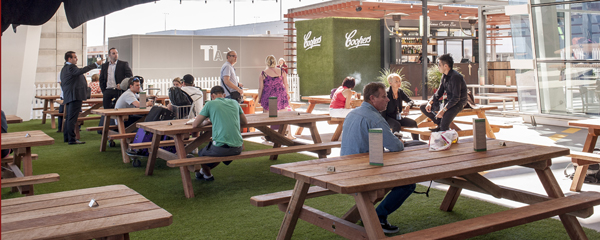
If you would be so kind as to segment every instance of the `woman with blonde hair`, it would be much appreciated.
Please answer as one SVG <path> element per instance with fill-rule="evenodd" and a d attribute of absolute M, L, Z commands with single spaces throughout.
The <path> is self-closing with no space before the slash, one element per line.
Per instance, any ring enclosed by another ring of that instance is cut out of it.
<path fill-rule="evenodd" d="M 410 108 L 415 104 L 402 89 L 402 78 L 397 74 L 393 73 L 393 74 L 388 75 L 387 80 L 390 86 L 387 92 L 387 95 L 389 99 L 386 110 L 381 112 L 382 116 L 388 123 L 393 132 L 400 132 L 402 126 L 412 128 L 417 128 L 418 126 L 416 121 L 412 119 L 407 117 L 409 113 Z M 412 134 L 413 140 L 419 140 L 419 135 L 417 134 Z M 402 102 L 406 102 L 407 104 L 405 107 Z"/>
<path fill-rule="evenodd" d="M 258 98 L 259 102 L 263 108 L 263 111 L 266 112 L 269 110 L 269 97 L 277 97 L 277 109 L 280 110 L 286 109 L 289 105 L 289 96 L 287 91 L 288 87 L 287 80 L 287 74 L 283 70 L 276 67 L 277 62 L 273 55 L 269 55 L 266 59 L 266 67 L 264 71 L 262 71 L 259 77 L 259 83 Z"/>
<path fill-rule="evenodd" d="M 282 58 L 280 58 L 278 62 L 279 62 L 279 65 L 277 67 L 281 68 L 281 70 L 283 70 L 287 75 L 288 73 L 288 66 L 286 65 L 286 61 Z"/>

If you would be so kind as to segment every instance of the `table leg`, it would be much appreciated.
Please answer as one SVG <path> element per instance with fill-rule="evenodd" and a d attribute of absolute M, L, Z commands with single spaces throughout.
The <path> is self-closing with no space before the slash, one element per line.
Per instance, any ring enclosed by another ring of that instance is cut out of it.
<path fill-rule="evenodd" d="M 47 114 L 45 113 L 48 109 L 49 100 L 48 99 L 44 99 L 43 113 L 42 118 L 42 124 L 45 124 L 46 122 L 46 116 Z"/>
<path fill-rule="evenodd" d="M 283 124 L 279 126 L 278 133 L 283 136 L 285 137 L 285 132 L 287 129 L 288 124 Z M 272 142 L 274 143 L 273 148 L 279 148 L 281 147 L 281 143 L 277 142 Z M 277 160 L 278 156 L 279 155 L 271 155 L 270 158 L 270 160 Z"/>
<path fill-rule="evenodd" d="M 120 142 L 123 160 L 124 163 L 129 163 L 130 161 L 130 159 L 126 152 L 128 148 L 128 144 L 127 139 L 121 139 Z M 125 134 L 126 132 L 125 123 L 125 119 L 124 121 L 125 116 L 118 116 L 117 119 L 118 133 L 121 134 Z M 106 129 L 106 124 L 105 127 Z"/>
<path fill-rule="evenodd" d="M 280 240 L 287 239 L 291 239 L 294 229 L 296 225 L 301 211 L 305 201 L 310 184 L 297 180 L 287 209 L 285 213 L 283 221 L 279 231 L 277 239 Z"/>
<path fill-rule="evenodd" d="M 385 238 L 385 235 L 379 221 L 374 205 L 371 200 L 371 196 L 377 193 L 366 192 L 363 192 L 354 194 L 356 205 L 360 213 L 360 215 L 369 239 L 378 239 Z"/>
<path fill-rule="evenodd" d="M 33 174 L 33 170 L 31 154 L 31 149 L 32 148 L 29 147 L 25 148 L 25 151 L 21 158 L 22 163 L 23 175 L 26 176 L 32 176 Z M 28 185 L 24 186 L 21 186 L 21 190 L 28 196 L 30 196 L 34 195 L 34 190 L 33 185 Z"/>
<path fill-rule="evenodd" d="M 341 135 L 343 128 L 343 122 L 339 123 L 331 139 L 331 141 L 338 141 Z"/>
<path fill-rule="evenodd" d="M 452 211 L 453 208 L 462 190 L 462 188 L 454 187 L 455 186 L 450 186 L 448 190 L 440 207 L 441 210 L 444 211 L 448 212 Z"/>
<path fill-rule="evenodd" d="M 54 129 L 56 128 L 56 120 L 54 116 L 50 115 L 51 119 L 51 128 Z M 56 110 L 54 108 L 54 100 L 51 100 L 50 103 L 50 110 L 52 111 Z M 45 119 L 45 116 L 44 117 Z"/>
<path fill-rule="evenodd" d="M 102 152 L 106 151 L 106 146 L 110 129 L 109 128 L 111 116 L 104 116 L 104 120 L 103 125 L 102 134 L 100 146 L 100 152 Z"/>
<path fill-rule="evenodd" d="M 480 110 L 477 110 L 477 115 L 480 119 L 481 118 L 485 119 L 486 124 L 486 128 L 487 136 L 494 139 L 496 138 L 487 118 L 484 111 Z"/>
<path fill-rule="evenodd" d="M 152 140 L 151 148 L 149 149 L 150 151 L 147 162 L 146 169 L 146 173 L 144 173 L 148 176 L 152 175 L 156 160 L 158 152 L 160 141 L 162 139 L 162 135 L 156 134 L 154 134 Z"/>
<path fill-rule="evenodd" d="M 581 190 L 584 179 L 588 169 L 588 165 L 583 165 L 578 167 L 577 165 L 576 170 L 570 190 L 578 192 Z M 600 130 L 598 129 L 589 128 L 585 143 L 584 142 L 583 152 L 587 152 L 591 153 L 595 147 Z"/>
<path fill-rule="evenodd" d="M 314 110 L 316 103 L 315 101 L 309 100 L 309 104 L 307 108 L 306 113 L 310 113 Z M 301 135 L 304 128 L 303 127 L 299 127 L 297 130 L 295 135 Z"/>
<path fill-rule="evenodd" d="M 323 142 L 322 141 L 316 125 L 316 122 L 312 122 L 310 125 L 310 130 L 312 139 L 315 144 Z M 331 149 L 327 149 L 327 150 L 318 152 L 318 157 L 320 158 L 326 158 L 328 154 L 330 154 Z"/>
<path fill-rule="evenodd" d="M 416 123 L 417 121 L 418 127 L 422 127 L 419 125 L 428 119 L 427 116 L 422 113 L 421 114 L 421 115 L 415 119 Z"/>
<path fill-rule="evenodd" d="M 550 168 L 548 167 L 542 170 L 536 168 L 535 170 L 543 186 L 549 197 L 554 198 L 565 197 L 552 172 Z M 576 217 L 569 215 L 565 214 L 561 214 L 559 217 L 571 239 L 588 239 L 584 232 Z"/>
<path fill-rule="evenodd" d="M 190 172 L 187 168 L 187 166 L 184 166 L 180 167 L 180 173 L 182 178 L 182 182 L 186 198 L 194 198 L 194 195 L 192 183 Z M 174 141 L 177 153 L 177 156 L 181 159 L 185 159 L 187 155 L 184 142 L 183 137 L 184 134 L 178 134 L 174 136 Z"/>

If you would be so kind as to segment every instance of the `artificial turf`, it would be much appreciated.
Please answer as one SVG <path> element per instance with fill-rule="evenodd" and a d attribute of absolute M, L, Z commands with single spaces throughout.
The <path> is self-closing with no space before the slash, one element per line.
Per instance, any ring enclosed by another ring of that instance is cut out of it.
<path fill-rule="evenodd" d="M 47 193 L 118 184 L 124 184 L 138 192 L 173 215 L 173 224 L 167 227 L 130 233 L 131 239 L 272 239 L 276 238 L 284 214 L 274 206 L 258 208 L 251 205 L 249 200 L 252 196 L 293 189 L 295 180 L 269 172 L 269 165 L 308 160 L 314 158 L 300 154 L 282 154 L 276 162 L 263 157 L 234 161 L 230 166 L 220 165 L 212 171 L 216 180 L 212 182 L 193 181 L 195 198 L 189 199 L 185 198 L 178 168 L 167 167 L 165 161 L 158 159 L 153 176 L 145 176 L 145 159 L 142 160 L 142 167 L 136 168 L 122 162 L 120 147 L 107 148 L 107 152 L 99 152 L 100 135 L 83 129 L 90 126 L 97 126 L 98 121 L 88 121 L 81 131 L 81 140 L 88 143 L 81 145 L 69 145 L 63 142 L 62 133 L 56 133 L 56 129 L 51 129 L 49 124 L 42 125 L 39 119 L 9 126 L 9 132 L 33 130 L 41 130 L 56 140 L 53 145 L 32 148 L 32 152 L 39 154 L 39 159 L 32 162 L 34 174 L 59 173 L 61 178 L 58 182 L 35 185 L 35 195 Z M 505 210 L 505 207 L 461 196 L 451 213 L 438 210 L 445 192 L 432 189 L 429 197 L 413 194 L 400 209 L 389 216 L 389 222 L 400 227 L 400 234 L 428 228 Z M 552 218 L 488 234 L 472 239 L 569 239 L 560 221 Z M 346 195 L 333 195 L 306 200 L 307 205 L 340 217 L 354 204 L 353 197 Z M 341 237 L 300 220 L 299 220 L 293 235 L 293 239 L 342 239 Z M 2 190 L 2 199 L 24 197 L 17 193 L 10 193 L 8 188 Z M 245 151 L 270 147 L 246 141 Z M 584 229 L 589 239 L 600 239 L 600 233 L 590 229 Z M 425 187 L 418 185 L 417 191 L 424 191 Z"/>

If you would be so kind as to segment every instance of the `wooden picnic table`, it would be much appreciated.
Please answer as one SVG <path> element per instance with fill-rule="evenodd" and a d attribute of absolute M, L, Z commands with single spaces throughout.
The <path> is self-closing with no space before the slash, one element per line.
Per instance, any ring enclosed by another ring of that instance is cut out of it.
<path fill-rule="evenodd" d="M 13 149 L 13 154 L 14 158 L 12 163 L 7 163 L 7 166 L 12 170 L 15 177 L 33 176 L 33 172 L 31 147 L 50 145 L 54 144 L 54 139 L 40 130 L 31 130 L 33 131 L 28 131 L 4 133 L 1 134 L 1 149 Z M 33 185 L 18 188 L 19 191 L 23 194 L 32 195 L 34 194 Z M 14 193 L 17 189 L 17 188 L 12 188 Z M 21 172 L 21 166 L 23 170 Z"/>
<path fill-rule="evenodd" d="M 50 96 L 36 96 L 34 97 L 40 99 L 44 100 L 44 104 L 42 110 L 42 124 L 45 124 L 46 122 L 46 117 L 47 111 L 53 111 L 55 110 L 54 106 L 54 102 L 59 99 L 60 99 L 60 95 L 52 95 Z M 53 122 L 54 124 L 54 120 L 53 118 Z"/>
<path fill-rule="evenodd" d="M 2 240 L 17 239 L 129 239 L 129 233 L 154 228 L 169 226 L 172 222 L 172 215 L 140 194 L 124 185 L 107 186 L 60 192 L 27 197 L 2 200 L 2 212 L 1 235 Z M 91 199 L 95 199 L 100 206 L 94 207 L 88 206 Z"/>
<path fill-rule="evenodd" d="M 487 137 L 491 138 L 495 138 L 494 130 L 487 119 L 485 112 L 489 110 L 494 110 L 499 108 L 497 106 L 481 105 L 477 105 L 477 108 L 465 108 L 455 117 L 464 116 L 468 116 L 475 115 L 479 118 L 485 119 L 486 123 L 486 129 Z M 414 120 L 417 122 L 419 128 L 426 127 L 432 127 L 436 125 L 424 114 L 422 112 L 421 115 Z M 462 130 L 455 124 L 458 120 L 454 119 L 456 120 L 451 123 L 450 128 L 456 130 L 459 134 L 459 136 L 465 136 L 472 135 L 472 130 Z M 420 106 L 415 105 L 413 108 L 419 108 Z"/>
<path fill-rule="evenodd" d="M 91 98 L 103 98 L 103 94 L 101 93 L 97 94 L 91 94 Z"/>
<path fill-rule="evenodd" d="M 570 121 L 568 123 L 569 126 L 588 128 L 588 133 L 583 148 L 582 152 L 592 153 L 596 145 L 598 137 L 600 134 L 600 119 L 586 119 L 588 120 Z M 577 166 L 576 170 L 570 190 L 573 191 L 580 191 L 584 181 L 588 168 L 588 164 L 582 164 Z"/>
<path fill-rule="evenodd" d="M 128 127 L 125 126 L 125 118 L 131 115 L 137 115 L 144 116 L 136 122 L 143 122 L 145 119 L 145 117 L 150 111 L 151 107 L 148 107 L 144 109 L 134 108 L 112 109 L 101 109 L 93 110 L 92 113 L 104 116 L 104 120 L 102 130 L 102 135 L 100 147 L 100 152 L 106 151 L 106 145 L 110 135 L 123 134 L 130 133 L 137 130 L 136 123 L 132 124 Z M 121 150 L 124 163 L 129 163 L 130 159 L 126 152 L 128 148 L 128 139 L 126 138 L 124 139 L 120 139 L 121 144 Z M 118 132 L 110 130 L 110 119 L 112 118 L 116 119 Z"/>
<path fill-rule="evenodd" d="M 20 123 L 24 122 L 23 121 L 23 119 L 15 115 L 5 115 L 6 117 L 7 124 Z"/>
<path fill-rule="evenodd" d="M 440 208 L 445 211 L 451 211 L 459 196 L 462 188 L 473 190 L 492 195 L 498 198 L 505 198 L 529 204 L 541 203 L 565 197 L 550 168 L 552 158 L 569 155 L 569 149 L 552 146 L 544 146 L 506 141 L 506 146 L 501 146 L 499 140 L 489 140 L 487 152 L 473 152 L 473 142 L 453 144 L 449 150 L 431 153 L 425 145 L 405 149 L 405 151 L 384 153 L 384 167 L 369 165 L 369 153 L 275 165 L 271 166 L 271 172 L 296 179 L 296 183 L 290 199 L 278 205 L 281 210 L 286 212 L 277 239 L 290 239 L 299 218 L 349 239 L 379 239 L 386 238 L 379 223 L 374 204 L 382 199 L 389 190 L 394 187 L 426 181 L 435 180 L 451 185 Z M 496 185 L 478 172 L 518 165 L 534 169 L 546 191 L 548 196 Z M 304 205 L 306 197 L 317 197 L 336 193 L 341 194 L 349 194 L 354 197 L 356 204 L 341 219 L 334 216 Z M 572 239 L 587 239 L 577 219 L 570 212 L 580 210 L 573 208 L 558 215 Z M 528 221 L 512 221 L 513 225 L 506 226 L 503 219 L 486 218 L 486 221 L 499 221 L 498 226 L 494 224 L 480 231 L 466 230 L 467 226 L 458 226 L 456 230 L 471 231 L 466 234 L 451 239 L 466 238 L 526 223 Z M 530 213 L 525 210 L 512 209 L 511 216 L 518 218 Z M 308 189 L 312 185 L 326 189 L 313 196 L 316 192 Z M 408 233 L 406 239 L 419 236 L 423 239 L 432 238 Z M 364 224 L 364 228 L 355 224 L 360 218 Z M 475 225 L 483 225 L 485 222 L 476 222 L 484 217 L 475 219 Z M 432 230 L 431 234 L 447 234 L 447 232 L 436 232 Z M 335 172 L 328 172 L 328 167 L 335 167 Z M 403 236 L 395 236 L 394 239 L 404 239 Z M 536 211 L 547 211 L 540 207 Z M 427 233 L 426 229 L 418 234 Z M 588 211 L 585 216 L 591 215 Z"/>
<path fill-rule="evenodd" d="M 306 113 L 312 113 L 317 103 L 318 104 L 329 104 L 331 103 L 331 99 L 329 95 L 316 95 L 314 96 L 304 96 L 300 99 L 305 100 L 307 100 L 309 104 L 307 108 Z M 351 104 L 353 108 L 355 108 L 361 105 L 363 101 L 362 97 L 361 99 L 353 99 Z M 304 128 L 300 127 L 297 130 L 295 135 L 301 135 Z"/>
<path fill-rule="evenodd" d="M 194 128 L 190 125 L 184 124 L 189 120 L 180 120 L 149 122 L 139 123 L 136 125 L 148 132 L 153 132 L 152 146 L 148 149 L 150 153 L 148 159 L 146 169 L 146 175 L 152 175 L 155 163 L 157 157 L 165 160 L 180 159 L 185 159 L 187 155 L 204 143 L 210 141 L 212 134 L 212 125 L 205 126 L 198 128 Z M 288 124 L 306 127 L 310 129 L 313 143 L 322 143 L 321 138 L 316 125 L 316 121 L 327 121 L 331 117 L 324 115 L 318 115 L 294 112 L 289 112 L 279 112 L 277 117 L 269 117 L 267 113 L 245 115 L 247 119 L 248 123 L 240 127 L 244 128 L 253 127 L 261 131 L 266 137 L 266 138 L 274 143 L 273 148 L 279 148 L 283 145 L 290 146 L 307 144 L 296 140 L 291 140 L 285 137 L 285 131 Z M 190 173 L 186 167 L 180 167 L 185 195 L 189 198 L 194 197 Z M 175 154 L 159 148 L 160 141 L 164 135 L 173 136 L 177 154 Z M 198 137 L 186 145 L 184 139 L 189 138 L 190 134 L 196 132 L 202 132 Z M 268 125 L 280 125 L 279 131 L 272 130 Z M 277 155 L 271 155 L 272 160 L 277 159 Z M 319 152 L 319 158 L 327 156 Z"/>

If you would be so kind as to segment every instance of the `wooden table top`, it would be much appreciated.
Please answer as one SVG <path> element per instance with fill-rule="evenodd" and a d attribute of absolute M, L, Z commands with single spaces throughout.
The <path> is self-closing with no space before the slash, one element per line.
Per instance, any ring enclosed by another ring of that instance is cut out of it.
<path fill-rule="evenodd" d="M 515 85 L 508 86 L 499 84 L 500 85 L 486 85 L 472 84 L 468 84 L 467 87 L 472 88 L 485 88 L 502 89 L 517 89 L 517 86 Z"/>
<path fill-rule="evenodd" d="M 132 108 L 112 109 L 100 109 L 92 110 L 92 113 L 104 116 L 117 116 L 122 115 L 120 116 L 127 115 L 147 115 L 149 112 L 151 108 L 147 107 L 146 109 Z"/>
<path fill-rule="evenodd" d="M 505 142 L 507 146 L 499 146 L 500 140 L 488 140 L 487 145 L 488 150 L 483 152 L 474 152 L 472 142 L 453 144 L 449 150 L 436 152 L 431 152 L 424 146 L 400 152 L 392 152 L 384 153 L 384 167 L 369 165 L 369 157 L 368 153 L 276 165 L 271 166 L 271 172 L 279 174 L 325 188 L 343 194 L 361 192 L 388 188 L 420 182 L 445 178 L 516 165 L 521 165 L 570 154 L 569 148 L 552 147 L 513 142 Z M 336 172 L 332 173 L 327 172 L 327 166 L 335 166 Z"/>
<path fill-rule="evenodd" d="M 569 121 L 568 124 L 570 126 L 582 127 L 594 129 L 600 129 L 600 119 L 594 118 L 590 119 L 574 121 Z"/>
<path fill-rule="evenodd" d="M 318 103 L 330 103 L 331 101 L 330 95 L 315 95 L 313 96 L 304 96 L 300 98 L 303 100 L 314 101 Z M 356 105 L 356 102 L 358 102 L 362 103 L 363 101 L 362 97 L 361 95 L 361 99 L 357 99 L 353 98 L 352 100 L 354 105 Z"/>
<path fill-rule="evenodd" d="M 5 133 L 1 133 L 1 149 L 8 149 L 17 148 L 32 147 L 37 146 L 50 145 L 54 144 L 54 139 L 46 134 L 40 130 L 34 130 L 30 131 L 15 132 Z M 32 137 L 25 137 L 27 133 Z"/>
<path fill-rule="evenodd" d="M 278 112 L 278 117 L 269 117 L 268 113 L 252 114 L 247 114 L 245 115 L 249 123 L 241 127 L 255 127 L 268 125 L 291 124 L 310 123 L 320 121 L 327 121 L 331 119 L 331 117 L 327 115 L 319 115 L 306 113 L 302 113 L 291 111 L 286 112 Z M 181 120 L 160 121 L 139 123 L 138 122 L 137 127 L 142 128 L 147 131 L 163 135 L 170 135 L 174 134 L 194 132 L 211 130 L 211 125 L 198 128 L 193 128 L 192 125 L 186 125 L 187 119 Z M 172 125 L 168 125 L 170 121 Z"/>
<path fill-rule="evenodd" d="M 103 98 L 103 94 L 101 93 L 99 94 L 91 94 L 91 98 Z"/>
<path fill-rule="evenodd" d="M 123 185 L 108 186 L 76 190 L 18 198 L 2 200 L 1 239 L 90 239 L 133 232 L 153 228 L 167 226 L 172 223 L 172 215 L 135 191 Z M 100 206 L 91 208 L 87 205 L 94 198 Z"/>
<path fill-rule="evenodd" d="M 103 103 L 103 99 L 101 98 L 92 98 L 85 100 L 81 103 L 88 104 L 101 104 Z"/>
<path fill-rule="evenodd" d="M 51 95 L 49 96 L 35 96 L 35 98 L 47 100 L 53 100 L 60 99 L 60 95 Z"/>
<path fill-rule="evenodd" d="M 22 123 L 23 121 L 23 119 L 15 115 L 5 115 L 7 123 L 9 124 L 16 123 Z"/>

